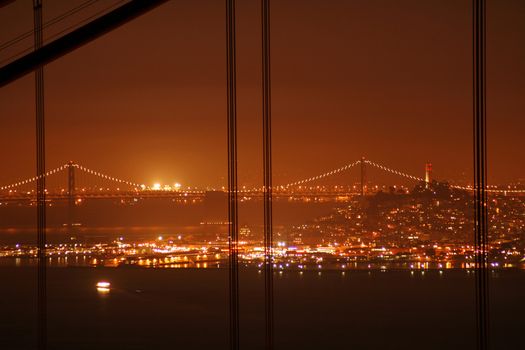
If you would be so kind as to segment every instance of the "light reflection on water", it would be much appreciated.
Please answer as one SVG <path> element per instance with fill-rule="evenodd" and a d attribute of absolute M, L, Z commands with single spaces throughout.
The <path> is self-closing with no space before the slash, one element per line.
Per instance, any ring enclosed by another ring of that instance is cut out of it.
<path fill-rule="evenodd" d="M 159 269 L 212 269 L 228 267 L 227 255 L 221 256 L 221 258 L 209 261 L 201 261 L 189 259 L 184 257 L 146 258 L 127 260 L 115 257 L 106 258 L 81 255 L 65 257 L 47 257 L 47 267 L 93 267 L 98 268 L 105 267 L 115 268 L 119 267 L 130 268 Z M 302 264 L 285 266 L 280 264 L 274 268 L 275 274 L 305 270 L 328 271 L 340 271 L 367 270 L 383 272 L 404 270 L 410 271 L 412 276 L 415 272 L 424 275 L 425 271 L 436 271 L 441 275 L 447 271 L 461 270 L 468 274 L 474 273 L 474 265 L 462 263 L 451 264 L 447 262 L 446 266 L 442 264 L 422 265 L 404 262 L 386 263 L 376 263 L 361 262 L 357 263 L 337 264 L 326 264 L 322 266 Z M 0 257 L 0 266 L 36 267 L 38 263 L 37 258 L 17 257 Z M 508 270 L 525 270 L 525 263 L 499 266 L 491 269 L 493 276 L 497 276 L 497 271 Z M 243 268 L 259 270 L 261 264 L 253 263 L 240 264 Z"/>

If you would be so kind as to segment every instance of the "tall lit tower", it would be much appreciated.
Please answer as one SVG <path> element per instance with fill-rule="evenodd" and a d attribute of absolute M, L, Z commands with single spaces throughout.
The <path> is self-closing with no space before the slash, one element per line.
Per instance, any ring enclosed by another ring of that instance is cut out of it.
<path fill-rule="evenodd" d="M 430 163 L 426 163 L 425 166 L 425 188 L 427 188 L 428 189 L 432 181 L 432 164 Z"/>
<path fill-rule="evenodd" d="M 71 160 L 68 164 L 68 230 L 69 230 L 68 234 L 72 235 L 73 229 L 74 220 L 75 200 L 75 164 Z"/>

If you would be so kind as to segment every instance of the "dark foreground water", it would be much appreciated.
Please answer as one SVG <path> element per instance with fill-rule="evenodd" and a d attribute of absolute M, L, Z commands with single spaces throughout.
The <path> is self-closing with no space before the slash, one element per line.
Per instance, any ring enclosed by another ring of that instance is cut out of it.
<path fill-rule="evenodd" d="M 443 271 L 433 271 L 385 271 L 348 271 L 343 275 L 340 271 L 304 272 L 290 271 L 275 275 L 275 319 L 276 349 L 475 349 L 474 276 L 464 271 Z M 222 269 L 212 270 L 171 269 L 163 270 L 104 268 L 49 268 L 48 273 L 48 321 L 50 349 L 228 349 L 227 271 Z M 28 267 L 0 267 L 0 349 L 34 349 L 35 328 L 36 270 Z M 523 337 L 525 310 L 525 271 L 508 271 L 493 272 L 491 282 L 491 340 L 494 349 L 524 349 L 525 341 Z M 241 271 L 241 349 L 263 349 L 264 340 L 263 276 L 255 270 Z M 94 285 L 101 280 L 111 281 L 112 289 L 108 295 L 98 292 Z"/>

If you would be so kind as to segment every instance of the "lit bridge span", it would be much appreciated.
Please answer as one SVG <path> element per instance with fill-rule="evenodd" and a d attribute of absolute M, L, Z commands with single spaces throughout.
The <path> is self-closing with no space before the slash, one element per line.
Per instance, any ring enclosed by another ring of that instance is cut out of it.
<path fill-rule="evenodd" d="M 80 199 L 107 199 L 166 198 L 184 201 L 201 200 L 210 192 L 227 192 L 223 189 L 215 190 L 183 189 L 172 187 L 149 187 L 144 184 L 120 178 L 103 173 L 73 162 L 69 162 L 58 167 L 48 171 L 43 175 L 47 180 L 62 174 L 67 174 L 67 189 L 63 188 L 56 191 L 46 191 L 46 199 L 50 201 L 65 200 L 74 201 Z M 373 187 L 368 188 L 365 177 L 367 167 L 369 166 L 391 174 L 423 184 L 427 187 L 431 182 L 431 166 L 427 163 L 425 178 L 415 176 L 399 170 L 394 169 L 367 159 L 362 158 L 338 168 L 311 177 L 281 185 L 274 186 L 272 192 L 273 198 L 332 198 L 371 194 L 375 192 Z M 0 186 L 0 202 L 36 200 L 36 190 L 26 188 L 38 180 L 36 176 L 5 185 Z M 335 186 L 329 187 L 311 186 L 321 180 L 348 171 L 353 168 L 360 168 L 360 182 L 358 186 Z M 240 200 L 263 197 L 264 187 L 247 189 L 241 186 L 238 190 Z M 83 188 L 77 185 L 78 172 L 103 181 L 107 184 Z M 509 188 L 504 189 L 500 188 L 489 187 L 485 189 L 489 193 L 512 194 L 525 194 L 525 189 Z M 474 191 L 471 186 L 448 185 L 453 189 L 467 191 Z M 108 187 L 107 183 L 112 183 L 113 188 Z"/>

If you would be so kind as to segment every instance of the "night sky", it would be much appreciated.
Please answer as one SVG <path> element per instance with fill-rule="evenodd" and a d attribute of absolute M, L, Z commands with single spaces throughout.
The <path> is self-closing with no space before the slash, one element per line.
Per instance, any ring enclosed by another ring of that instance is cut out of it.
<path fill-rule="evenodd" d="M 472 179 L 472 62 L 470 1 L 448 0 L 317 0 L 272 0 L 272 71 L 274 183 L 279 184 L 311 176 L 364 157 L 422 177 L 425 161 L 433 162 L 435 177 L 464 183 Z M 186 186 L 226 186 L 227 157 L 226 138 L 225 6 L 222 0 L 174 0 L 46 66 L 45 84 L 47 136 L 47 167 L 51 168 L 71 160 L 106 173 L 146 184 L 179 182 Z M 525 117 L 525 2 L 520 0 L 492 0 L 488 2 L 487 38 L 489 180 L 493 183 L 525 179 Z M 261 53 L 259 0 L 237 0 L 239 167 L 240 185 L 262 184 Z M 35 170 L 34 77 L 29 75 L 0 90 L 0 185 L 33 175 Z M 0 44 L 32 28 L 31 0 L 19 1 L 0 9 Z M 44 1 L 45 22 L 84 1 Z M 55 33 L 113 2 L 106 1 L 48 29 L 47 35 Z M 370 181 L 393 183 L 402 181 L 370 169 Z M 32 44 L 29 39 L 11 50 L 0 51 L 0 61 Z M 339 183 L 356 181 L 359 172 L 354 171 L 333 180 Z"/>

